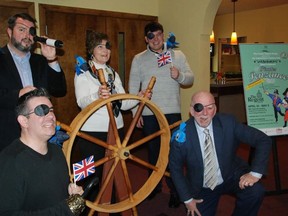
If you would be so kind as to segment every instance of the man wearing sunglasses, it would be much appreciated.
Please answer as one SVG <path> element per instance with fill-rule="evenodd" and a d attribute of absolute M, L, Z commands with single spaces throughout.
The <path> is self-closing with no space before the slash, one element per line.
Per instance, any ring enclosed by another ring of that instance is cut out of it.
<path fill-rule="evenodd" d="M 266 171 L 272 142 L 268 136 L 259 130 L 238 122 L 232 115 L 216 113 L 215 99 L 211 93 L 203 91 L 193 94 L 190 109 L 191 118 L 179 126 L 173 133 L 170 146 L 171 146 L 169 157 L 170 173 L 179 195 L 181 199 L 185 204 L 188 212 L 187 215 L 208 216 L 216 215 L 217 205 L 222 194 L 232 194 L 236 196 L 236 206 L 232 215 L 235 216 L 244 216 L 242 215 L 256 216 L 262 202 L 265 190 L 259 181 Z M 250 166 L 236 155 L 237 149 L 241 143 L 247 144 L 255 149 L 255 155 Z"/>
<path fill-rule="evenodd" d="M 0 204 L 0 216 L 23 215 L 43 216 L 58 215 L 76 215 L 84 209 L 85 203 L 82 197 L 79 195 L 83 193 L 82 188 L 73 184 L 69 184 L 69 176 L 68 169 L 64 154 L 59 146 L 51 144 L 47 142 L 55 132 L 56 120 L 53 110 L 52 104 L 46 90 L 39 88 L 31 91 L 20 97 L 16 110 L 18 122 L 21 128 L 21 134 L 20 138 L 16 139 L 0 153 Z"/>
<path fill-rule="evenodd" d="M 0 151 L 7 145 L 20 135 L 20 131 L 16 119 L 14 110 L 19 97 L 32 89 L 42 87 L 47 89 L 52 96 L 59 97 L 66 95 L 66 83 L 65 76 L 57 60 L 56 51 L 55 47 L 40 43 L 41 49 L 41 55 L 34 53 L 33 50 L 35 47 L 35 42 L 29 30 L 36 27 L 36 20 L 28 14 L 24 13 L 20 13 L 10 17 L 8 21 L 7 33 L 9 40 L 6 46 L 2 47 L 0 54 L 0 125 L 1 129 L 0 138 Z"/>

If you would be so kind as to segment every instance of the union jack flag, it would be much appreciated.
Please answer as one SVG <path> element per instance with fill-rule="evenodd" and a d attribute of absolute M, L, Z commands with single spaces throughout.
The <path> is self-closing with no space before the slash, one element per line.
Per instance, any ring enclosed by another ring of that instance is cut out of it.
<path fill-rule="evenodd" d="M 94 156 L 92 155 L 79 162 L 73 164 L 74 182 L 76 182 L 83 179 L 87 177 L 91 174 L 95 173 L 94 158 Z"/>
<path fill-rule="evenodd" d="M 172 63 L 172 58 L 171 53 L 170 51 L 166 51 L 166 52 L 158 54 L 157 58 L 158 66 L 159 67 L 161 67 L 169 63 Z"/>

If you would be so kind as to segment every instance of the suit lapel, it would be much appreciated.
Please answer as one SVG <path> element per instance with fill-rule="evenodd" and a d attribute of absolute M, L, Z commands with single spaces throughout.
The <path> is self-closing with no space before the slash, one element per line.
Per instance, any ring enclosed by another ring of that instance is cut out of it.
<path fill-rule="evenodd" d="M 195 124 L 194 118 L 192 116 L 187 123 L 190 125 L 187 125 L 190 130 L 188 132 L 187 130 L 188 143 L 191 143 L 193 149 L 191 150 L 195 152 L 195 154 L 197 163 L 199 163 L 204 170 L 203 161 L 201 150 L 201 146 L 200 148 L 201 143 L 200 143 L 197 131 Z"/>
<path fill-rule="evenodd" d="M 221 123 L 220 123 L 218 118 L 216 117 L 214 117 L 213 120 L 213 131 L 214 143 L 216 150 L 218 161 L 220 168 L 224 167 L 223 166 L 223 160 L 222 160 L 225 148 L 223 139 L 224 139 L 223 133 L 223 129 Z"/>
<path fill-rule="evenodd" d="M 39 61 L 38 64 L 33 53 L 31 53 L 30 60 L 29 60 L 30 62 L 32 77 L 34 85 L 35 87 L 36 83 L 39 83 L 39 73 L 35 73 L 36 70 L 37 72 L 37 68 L 39 65 Z"/>
<path fill-rule="evenodd" d="M 3 48 L 4 58 L 7 63 L 8 64 L 5 64 L 7 68 L 7 72 L 8 70 L 10 74 L 11 73 L 14 78 L 14 80 L 17 84 L 17 86 L 21 86 L 22 89 L 23 87 L 22 82 L 17 68 L 15 64 L 11 54 L 7 46 L 7 45 L 4 47 Z"/>

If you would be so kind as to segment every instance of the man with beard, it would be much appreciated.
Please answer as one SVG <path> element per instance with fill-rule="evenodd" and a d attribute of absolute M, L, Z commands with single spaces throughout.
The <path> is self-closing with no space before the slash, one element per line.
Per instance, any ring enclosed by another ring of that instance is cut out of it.
<path fill-rule="evenodd" d="M 7 32 L 9 39 L 8 44 L 1 49 L 0 56 L 0 127 L 2 128 L 0 134 L 0 151 L 8 144 L 12 142 L 16 138 L 20 136 L 20 129 L 16 119 L 15 111 L 14 111 L 19 97 L 27 92 L 36 88 L 43 87 L 47 89 L 52 96 L 59 97 L 66 95 L 66 83 L 65 76 L 57 60 L 56 51 L 55 47 L 53 47 L 40 43 L 42 55 L 31 52 L 34 44 L 33 36 L 29 33 L 29 29 L 36 26 L 36 20 L 26 13 L 21 13 L 10 17 L 8 20 L 8 25 Z"/>

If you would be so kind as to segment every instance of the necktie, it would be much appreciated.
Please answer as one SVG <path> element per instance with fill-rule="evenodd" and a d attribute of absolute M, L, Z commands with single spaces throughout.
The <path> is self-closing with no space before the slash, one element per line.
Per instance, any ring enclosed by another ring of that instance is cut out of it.
<path fill-rule="evenodd" d="M 204 147 L 204 184 L 212 190 L 216 187 L 217 183 L 217 177 L 216 158 L 216 154 L 213 148 L 213 143 L 208 129 L 205 129 L 204 132 L 206 136 L 205 138 Z"/>
<path fill-rule="evenodd" d="M 110 89 L 112 95 L 113 94 L 117 94 L 114 82 L 115 80 L 115 76 L 112 70 L 114 69 L 110 68 L 108 70 L 107 66 L 105 69 L 108 75 L 108 80 L 107 85 L 111 90 Z M 122 101 L 120 100 L 116 100 L 118 101 L 113 101 L 112 104 L 112 108 L 114 116 L 117 117 L 119 116 L 120 110 L 122 103 Z"/>

